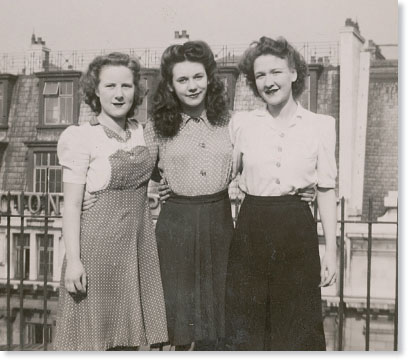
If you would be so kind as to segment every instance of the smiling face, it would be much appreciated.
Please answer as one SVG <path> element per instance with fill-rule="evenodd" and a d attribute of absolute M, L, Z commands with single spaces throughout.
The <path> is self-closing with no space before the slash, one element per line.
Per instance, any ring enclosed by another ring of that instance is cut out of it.
<path fill-rule="evenodd" d="M 296 81 L 297 77 L 296 70 L 289 67 L 288 62 L 286 58 L 283 59 L 270 54 L 258 56 L 254 62 L 254 72 L 257 90 L 259 94 L 269 107 L 276 108 L 283 108 L 288 101 L 293 100 L 292 89 L 292 83 Z"/>
<path fill-rule="evenodd" d="M 192 112 L 203 111 L 205 104 L 205 97 L 207 92 L 208 80 L 206 71 L 203 64 L 197 62 L 183 61 L 185 62 L 176 63 L 173 68 L 173 72 L 172 83 L 170 87 L 171 91 L 174 91 L 177 97 L 180 101 L 184 112 Z"/>
<path fill-rule="evenodd" d="M 125 66 L 115 66 L 107 65 L 102 68 L 99 75 L 99 84 L 96 90 L 96 94 L 99 98 L 101 105 L 101 115 L 106 116 L 116 121 L 126 119 L 128 113 L 133 105 L 135 90 L 133 75 L 130 69 Z"/>

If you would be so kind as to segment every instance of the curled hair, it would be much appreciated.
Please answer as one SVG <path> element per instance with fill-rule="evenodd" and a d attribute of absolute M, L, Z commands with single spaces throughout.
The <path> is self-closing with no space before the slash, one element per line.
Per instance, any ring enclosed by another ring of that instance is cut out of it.
<path fill-rule="evenodd" d="M 294 98 L 297 99 L 303 91 L 305 87 L 305 79 L 308 72 L 307 65 L 302 55 L 283 37 L 279 37 L 275 40 L 264 36 L 260 38 L 260 40 L 251 44 L 249 48 L 245 51 L 239 64 L 239 69 L 245 76 L 248 84 L 256 96 L 260 97 L 257 89 L 254 71 L 254 63 L 257 58 L 262 55 L 273 55 L 283 59 L 287 59 L 289 67 L 297 71 L 297 77 L 296 81 L 292 83 L 292 93 Z"/>
<path fill-rule="evenodd" d="M 82 75 L 80 80 L 81 90 L 85 103 L 89 105 L 96 115 L 99 115 L 101 111 L 101 105 L 99 97 L 95 94 L 100 81 L 100 72 L 104 66 L 125 66 L 133 73 L 133 81 L 135 88 L 133 103 L 127 115 L 129 118 L 134 116 L 136 108 L 142 103 L 145 95 L 145 90 L 140 83 L 140 73 L 141 67 L 138 60 L 126 54 L 118 52 L 114 52 L 106 55 L 97 56 L 89 65 L 87 70 Z"/>
<path fill-rule="evenodd" d="M 162 55 L 160 68 L 161 78 L 156 91 L 153 97 L 153 102 L 151 116 L 156 134 L 165 138 L 170 138 L 176 135 L 179 131 L 182 120 L 182 106 L 176 94 L 170 91 L 172 85 L 173 75 L 173 69 L 175 64 L 187 61 L 200 63 L 204 66 L 208 80 L 208 84 L 205 99 L 205 108 L 208 121 L 213 125 L 224 125 L 229 116 L 228 101 L 223 82 L 217 77 L 217 66 L 212 52 L 208 45 L 202 41 L 190 41 L 180 45 L 172 45 L 167 48 Z"/>

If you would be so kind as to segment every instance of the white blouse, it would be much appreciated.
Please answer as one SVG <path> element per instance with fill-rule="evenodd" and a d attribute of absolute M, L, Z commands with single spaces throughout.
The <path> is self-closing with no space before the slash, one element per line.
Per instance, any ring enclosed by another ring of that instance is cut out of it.
<path fill-rule="evenodd" d="M 127 139 L 122 139 L 115 133 L 111 130 L 98 123 L 97 119 L 93 118 L 90 122 L 77 126 L 71 126 L 64 130 L 59 139 L 57 148 L 57 152 L 60 164 L 63 166 L 63 182 L 79 184 L 86 184 L 86 191 L 93 192 L 105 189 L 109 184 L 111 176 L 111 166 L 109 160 L 109 156 L 120 150 L 131 152 L 138 146 L 146 146 L 144 139 L 142 126 L 133 120 L 127 122 Z"/>
<path fill-rule="evenodd" d="M 236 112 L 230 122 L 230 130 L 234 145 L 234 154 L 235 168 L 243 167 L 239 183 L 240 189 L 246 193 L 258 196 L 271 196 L 292 195 L 297 193 L 299 189 L 316 186 L 327 188 L 334 188 L 337 174 L 337 169 L 335 155 L 336 135 L 335 128 L 335 119 L 330 116 L 313 113 L 298 105 L 297 112 L 285 128 L 276 127 L 274 119 L 266 109 L 259 109 L 248 112 Z"/>

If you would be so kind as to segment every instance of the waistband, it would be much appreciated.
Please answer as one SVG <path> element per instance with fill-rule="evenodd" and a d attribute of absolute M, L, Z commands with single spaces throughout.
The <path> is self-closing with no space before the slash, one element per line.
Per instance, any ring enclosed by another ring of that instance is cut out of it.
<path fill-rule="evenodd" d="M 302 201 L 300 196 L 296 195 L 269 196 L 258 196 L 247 194 L 246 193 L 244 201 L 250 204 L 259 205 L 291 205 L 308 206 L 308 203 L 306 201 Z"/>
<path fill-rule="evenodd" d="M 216 193 L 207 195 L 191 196 L 186 196 L 182 195 L 172 194 L 168 200 L 165 201 L 170 202 L 182 204 L 188 203 L 189 204 L 198 204 L 215 202 L 228 198 L 228 189 L 225 189 L 221 191 Z"/>

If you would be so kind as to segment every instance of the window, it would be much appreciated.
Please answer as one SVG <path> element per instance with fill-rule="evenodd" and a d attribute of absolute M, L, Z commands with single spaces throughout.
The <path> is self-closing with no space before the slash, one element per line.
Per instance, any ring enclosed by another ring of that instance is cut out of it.
<path fill-rule="evenodd" d="M 26 328 L 25 330 L 26 336 L 26 344 L 44 344 L 44 335 L 47 337 L 47 342 L 50 342 L 52 338 L 52 326 L 48 317 L 48 323 L 46 326 L 46 333 L 44 334 L 43 327 L 44 317 L 43 313 L 30 313 L 26 318 L 25 324 Z"/>
<path fill-rule="evenodd" d="M 63 124 L 73 124 L 73 81 L 64 81 L 62 82 L 45 82 L 43 91 L 44 99 L 44 124 L 48 125 Z"/>
<path fill-rule="evenodd" d="M 64 128 L 72 124 L 78 124 L 79 109 L 80 101 L 78 92 L 80 72 L 74 71 L 59 71 L 57 72 L 49 72 L 35 73 L 39 80 L 39 128 Z"/>
<path fill-rule="evenodd" d="M 7 74 L 0 74 L 0 128 L 7 128 L 8 122 L 8 118 L 9 110 L 11 103 L 11 96 L 14 85 L 17 77 L 15 75 Z"/>
<path fill-rule="evenodd" d="M 22 268 L 23 279 L 28 279 L 29 275 L 30 261 L 30 253 L 29 234 L 23 234 L 23 236 L 18 233 L 13 234 L 13 238 L 15 258 L 15 278 L 20 280 L 21 276 L 21 266 Z"/>
<path fill-rule="evenodd" d="M 37 234 L 37 243 L 38 275 L 39 278 L 44 278 L 46 268 L 47 270 L 47 278 L 52 278 L 53 274 L 53 235 L 48 235 L 47 251 L 45 251 L 45 234 Z"/>
<path fill-rule="evenodd" d="M 33 183 L 35 192 L 43 192 L 58 193 L 62 192 L 62 167 L 59 163 L 56 151 L 39 151 L 34 153 L 34 178 Z"/>

